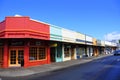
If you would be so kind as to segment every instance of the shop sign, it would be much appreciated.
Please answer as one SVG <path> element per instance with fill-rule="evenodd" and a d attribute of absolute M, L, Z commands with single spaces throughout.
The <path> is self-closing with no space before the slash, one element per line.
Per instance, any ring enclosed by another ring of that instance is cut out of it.
<path fill-rule="evenodd" d="M 13 41 L 15 42 L 10 42 L 9 45 L 12 46 L 24 46 L 24 42 L 20 41 Z"/>
<path fill-rule="evenodd" d="M 35 45 L 39 46 L 39 45 L 43 44 L 39 41 L 36 41 Z"/>
<path fill-rule="evenodd" d="M 44 42 L 38 41 L 34 41 L 30 42 L 30 45 L 35 46 L 39 46 L 44 45 Z"/>
<path fill-rule="evenodd" d="M 53 43 L 55 44 L 51 44 L 50 47 L 57 47 L 57 43 Z"/>

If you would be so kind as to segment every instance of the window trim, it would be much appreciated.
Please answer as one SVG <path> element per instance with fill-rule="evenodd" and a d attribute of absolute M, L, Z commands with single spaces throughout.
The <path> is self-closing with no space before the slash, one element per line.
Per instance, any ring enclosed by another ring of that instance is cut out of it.
<path fill-rule="evenodd" d="M 47 48 L 44 46 L 30 46 L 29 49 L 29 62 L 31 62 L 42 61 L 47 60 Z M 38 48 L 45 48 L 45 59 L 39 59 L 39 54 L 38 53 L 37 55 L 37 60 L 30 60 L 30 48 L 32 47 L 37 48 L 37 53 L 39 52 L 39 49 Z"/>

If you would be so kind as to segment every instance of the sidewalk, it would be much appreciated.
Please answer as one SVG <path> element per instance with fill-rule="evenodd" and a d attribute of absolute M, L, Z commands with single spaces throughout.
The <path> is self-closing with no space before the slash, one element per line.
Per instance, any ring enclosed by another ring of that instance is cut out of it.
<path fill-rule="evenodd" d="M 73 66 L 85 63 L 89 62 L 96 59 L 102 58 L 107 56 L 111 56 L 109 55 L 100 55 L 102 56 L 94 57 L 89 57 L 81 59 L 73 60 L 62 62 L 53 63 L 49 64 L 42 65 L 33 67 L 25 68 L 20 67 L 16 68 L 1 69 L 0 70 L 0 76 L 9 77 L 10 77 L 25 76 L 39 73 L 53 71 L 62 69 Z"/>

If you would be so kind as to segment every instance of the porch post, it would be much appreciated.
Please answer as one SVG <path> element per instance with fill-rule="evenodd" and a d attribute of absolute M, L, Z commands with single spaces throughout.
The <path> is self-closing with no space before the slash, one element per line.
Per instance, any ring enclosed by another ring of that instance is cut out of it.
<path fill-rule="evenodd" d="M 63 61 L 65 61 L 65 57 L 64 54 L 65 56 L 64 51 L 64 44 L 62 44 L 62 52 L 63 56 L 62 54 Z"/>
<path fill-rule="evenodd" d="M 3 68 L 8 68 L 8 63 L 9 65 L 8 61 L 9 62 L 8 58 L 9 54 L 8 46 L 8 42 L 6 41 L 5 41 L 4 45 L 4 49 L 3 52 L 4 50 L 3 55 Z"/>
<path fill-rule="evenodd" d="M 48 45 L 47 50 L 47 56 L 46 54 L 47 58 L 47 64 L 50 64 L 50 47 Z"/>
<path fill-rule="evenodd" d="M 31 43 L 27 40 L 25 43 L 24 50 L 24 68 L 28 67 L 29 65 L 29 43 Z"/>

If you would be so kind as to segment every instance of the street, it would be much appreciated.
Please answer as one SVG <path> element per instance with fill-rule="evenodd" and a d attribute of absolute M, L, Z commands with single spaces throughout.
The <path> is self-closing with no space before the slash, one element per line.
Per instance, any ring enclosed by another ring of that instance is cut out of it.
<path fill-rule="evenodd" d="M 120 56 L 116 56 L 110 55 L 112 56 L 108 56 L 100 59 L 96 59 L 90 62 L 74 66 L 59 70 L 43 73 L 36 74 L 28 76 L 18 77 L 0 77 L 0 80 L 120 80 Z"/>

